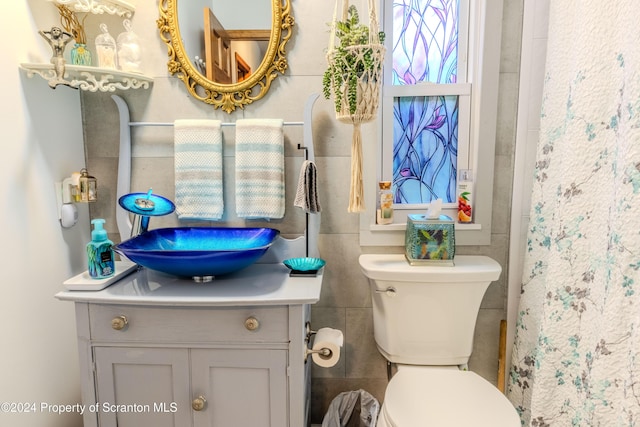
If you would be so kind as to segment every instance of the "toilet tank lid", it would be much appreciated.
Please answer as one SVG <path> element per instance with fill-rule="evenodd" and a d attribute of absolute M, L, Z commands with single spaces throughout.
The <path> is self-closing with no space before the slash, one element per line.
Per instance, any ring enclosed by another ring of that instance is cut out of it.
<path fill-rule="evenodd" d="M 406 371 L 399 370 L 388 385 L 383 404 L 386 415 L 393 425 L 400 426 L 424 425 L 433 426 L 515 427 L 520 427 L 520 419 L 513 405 L 497 388 L 474 372 L 423 367 Z"/>
<path fill-rule="evenodd" d="M 456 255 L 454 259 L 454 266 L 440 265 L 410 265 L 403 254 L 362 254 L 359 258 L 359 263 L 362 271 L 368 278 L 376 280 L 429 282 L 468 282 L 472 281 L 481 282 L 494 281 L 498 279 L 502 269 L 499 263 L 487 256 L 473 255 Z"/>

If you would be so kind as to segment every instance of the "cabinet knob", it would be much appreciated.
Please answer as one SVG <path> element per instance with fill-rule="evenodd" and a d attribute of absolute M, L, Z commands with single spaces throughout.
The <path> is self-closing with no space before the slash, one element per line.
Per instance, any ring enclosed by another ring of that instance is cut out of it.
<path fill-rule="evenodd" d="M 206 400 L 204 396 L 199 396 L 192 400 L 192 408 L 196 411 L 201 411 L 205 408 L 206 402 Z"/>
<path fill-rule="evenodd" d="M 254 331 L 258 329 L 260 325 L 259 321 L 254 317 L 250 317 L 246 319 L 244 324 L 246 329 L 250 331 Z"/>
<path fill-rule="evenodd" d="M 128 323 L 126 316 L 122 315 L 116 317 L 112 319 L 111 324 L 112 328 L 115 330 L 122 330 Z"/>

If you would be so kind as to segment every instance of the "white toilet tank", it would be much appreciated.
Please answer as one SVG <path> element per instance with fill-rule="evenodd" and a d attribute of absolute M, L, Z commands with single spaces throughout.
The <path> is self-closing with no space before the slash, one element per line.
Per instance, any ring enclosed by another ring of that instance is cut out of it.
<path fill-rule="evenodd" d="M 501 273 L 501 266 L 494 260 L 485 256 L 455 255 L 455 266 L 433 265 L 410 266 L 403 255 L 362 254 L 359 259 L 362 271 L 369 279 L 372 298 L 375 341 L 381 354 L 393 363 L 424 365 L 458 365 L 467 363 L 472 351 L 474 331 L 478 313 L 483 296 L 490 283 L 498 279 Z"/>

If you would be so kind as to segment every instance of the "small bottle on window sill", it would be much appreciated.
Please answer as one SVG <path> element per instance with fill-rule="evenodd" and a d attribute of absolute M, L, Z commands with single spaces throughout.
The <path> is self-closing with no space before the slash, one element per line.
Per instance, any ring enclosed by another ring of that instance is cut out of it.
<path fill-rule="evenodd" d="M 381 181 L 379 184 L 379 189 L 376 210 L 376 223 L 382 225 L 393 224 L 393 194 L 391 190 L 391 181 Z"/>
<path fill-rule="evenodd" d="M 472 209 L 473 201 L 472 195 L 473 191 L 473 185 L 472 170 L 459 170 L 458 186 L 458 213 L 457 217 L 459 223 L 473 223 L 473 213 Z"/>

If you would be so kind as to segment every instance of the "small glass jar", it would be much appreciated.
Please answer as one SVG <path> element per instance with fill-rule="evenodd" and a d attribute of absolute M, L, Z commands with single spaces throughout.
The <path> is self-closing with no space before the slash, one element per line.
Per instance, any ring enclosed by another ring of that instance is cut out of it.
<path fill-rule="evenodd" d="M 142 73 L 142 52 L 139 38 L 131 29 L 131 21 L 125 18 L 123 25 L 126 31 L 120 34 L 117 39 L 117 48 L 118 66 L 120 70 L 127 72 Z"/>
<path fill-rule="evenodd" d="M 113 69 L 117 69 L 116 43 L 114 38 L 110 35 L 106 24 L 102 23 L 100 26 L 101 34 L 96 37 L 95 41 L 97 58 L 99 67 Z"/>
<path fill-rule="evenodd" d="M 391 188 L 391 181 L 381 181 L 379 184 L 379 188 L 376 207 L 376 220 L 377 224 L 385 225 L 393 223 L 393 194 Z"/>

